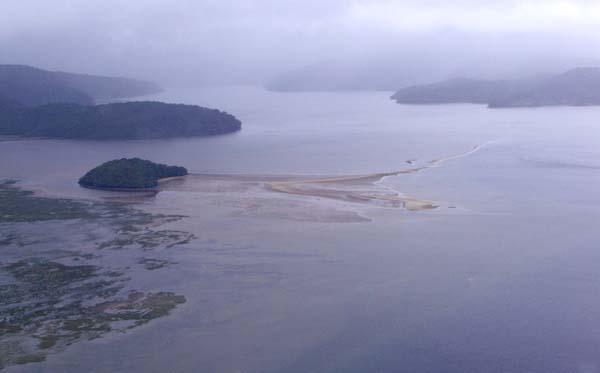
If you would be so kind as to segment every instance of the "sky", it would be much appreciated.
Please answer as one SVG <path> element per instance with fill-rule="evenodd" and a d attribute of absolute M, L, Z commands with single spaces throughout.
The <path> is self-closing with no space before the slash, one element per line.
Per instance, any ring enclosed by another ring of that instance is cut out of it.
<path fill-rule="evenodd" d="M 0 63 L 18 63 L 67 71 L 126 76 L 154 80 L 167 85 L 264 82 L 284 72 L 324 61 L 337 60 L 376 60 L 380 57 L 400 61 L 411 53 L 434 61 L 446 58 L 463 63 L 494 60 L 497 65 L 517 60 L 591 59 L 599 57 L 600 25 L 600 0 L 300 0 L 0 0 Z"/>

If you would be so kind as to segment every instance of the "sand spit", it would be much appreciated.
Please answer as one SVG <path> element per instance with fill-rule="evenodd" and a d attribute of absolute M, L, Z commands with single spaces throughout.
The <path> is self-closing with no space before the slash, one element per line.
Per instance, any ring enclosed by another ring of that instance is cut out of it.
<path fill-rule="evenodd" d="M 231 216 L 289 220 L 306 222 L 357 223 L 371 221 L 369 217 L 372 208 L 398 208 L 413 212 L 436 209 L 441 205 L 431 201 L 408 197 L 381 182 L 387 177 L 416 173 L 437 167 L 445 162 L 467 156 L 479 150 L 483 144 L 460 154 L 428 161 L 410 160 L 413 167 L 396 171 L 361 175 L 321 176 L 240 174 L 192 174 L 174 179 L 162 180 L 159 186 L 161 191 L 175 192 L 165 198 L 184 198 L 192 213 L 204 204 L 209 204 L 230 211 Z"/>
<path fill-rule="evenodd" d="M 266 182 L 266 187 L 274 192 L 334 199 L 350 202 L 382 204 L 386 206 L 395 207 L 401 206 L 410 211 L 417 211 L 433 209 L 438 207 L 434 202 L 404 197 L 397 192 L 388 193 L 370 190 L 366 191 L 360 190 L 331 188 L 332 185 L 357 187 L 361 186 L 375 185 L 387 177 L 418 172 L 440 166 L 444 162 L 461 158 L 469 155 L 479 150 L 484 145 L 479 145 L 466 152 L 451 156 L 433 160 L 420 167 L 384 173 L 361 175 L 315 178 Z M 410 165 L 416 161 L 410 160 Z"/>

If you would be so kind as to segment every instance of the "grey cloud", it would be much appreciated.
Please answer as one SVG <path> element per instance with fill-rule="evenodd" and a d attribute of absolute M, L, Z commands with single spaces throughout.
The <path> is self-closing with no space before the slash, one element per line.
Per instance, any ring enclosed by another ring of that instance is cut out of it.
<path fill-rule="evenodd" d="M 129 76 L 156 80 L 165 84 L 260 83 L 290 69 L 333 59 L 355 59 L 397 61 L 407 58 L 445 59 L 459 68 L 487 62 L 491 70 L 503 70 L 492 67 L 512 60 L 511 66 L 565 54 L 581 59 L 598 57 L 594 47 L 598 43 L 596 24 L 600 7 L 595 1 L 575 0 L 522 0 L 490 1 L 460 0 L 451 2 L 438 0 L 376 1 L 265 0 L 261 1 L 231 0 L 120 1 L 30 0 L 3 0 L 0 7 L 0 63 L 23 63 L 54 69 Z"/>

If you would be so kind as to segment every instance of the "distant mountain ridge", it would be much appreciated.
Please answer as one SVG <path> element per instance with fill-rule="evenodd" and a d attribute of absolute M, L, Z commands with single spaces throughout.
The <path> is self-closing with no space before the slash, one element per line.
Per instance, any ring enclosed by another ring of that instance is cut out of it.
<path fill-rule="evenodd" d="M 375 62 L 354 60 L 335 60 L 316 63 L 286 72 L 265 83 L 265 88 L 271 91 L 288 92 L 325 91 L 370 90 L 393 90 L 400 86 L 441 79 L 443 76 L 432 76 L 420 70 L 426 62 L 413 61 L 401 67 L 391 61 L 379 63 Z M 434 66 L 428 66 L 431 71 L 435 70 Z"/>
<path fill-rule="evenodd" d="M 29 106 L 33 106 L 56 102 L 68 102 L 86 105 L 90 105 L 94 103 L 92 96 L 84 92 L 78 90 L 62 82 L 60 78 L 51 72 L 27 66 L 17 65 L 0 65 L 0 95 L 6 99 L 13 100 L 21 104 Z"/>
<path fill-rule="evenodd" d="M 562 74 L 543 79 L 526 89 L 522 89 L 510 95 L 497 98 L 488 105 L 493 108 L 514 107 L 562 106 L 591 106 L 600 105 L 600 68 L 594 67 L 584 67 L 570 70 Z"/>
<path fill-rule="evenodd" d="M 56 77 L 68 86 L 83 92 L 89 95 L 95 100 L 103 100 L 119 98 L 128 98 L 162 92 L 162 88 L 155 83 L 151 82 L 134 79 L 118 77 L 110 77 L 62 72 L 53 72 Z"/>
<path fill-rule="evenodd" d="M 539 77 L 520 80 L 484 80 L 468 78 L 459 78 L 446 80 L 431 84 L 411 86 L 400 90 L 391 97 L 399 103 L 412 104 L 429 104 L 462 103 L 489 104 L 498 100 L 510 97 L 521 92 L 525 92 L 537 85 L 543 78 Z"/>
<path fill-rule="evenodd" d="M 241 122 L 232 115 L 221 111 L 192 105 L 172 104 L 144 101 L 115 103 L 95 105 L 95 99 L 106 100 L 153 93 L 162 90 L 156 84 L 132 79 L 107 77 L 59 72 L 52 72 L 22 65 L 0 65 L 0 135 L 12 136 L 107 140 L 151 139 L 196 136 L 208 136 L 234 132 L 241 129 Z"/>
<path fill-rule="evenodd" d="M 453 79 L 431 84 L 414 86 L 401 89 L 391 97 L 399 103 L 408 104 L 432 104 L 465 103 L 487 104 L 491 108 L 524 107 L 557 106 L 583 106 L 600 105 L 600 68 L 594 67 L 580 67 L 557 75 L 514 80 Z"/>
<path fill-rule="evenodd" d="M 26 106 L 35 106 L 53 103 L 73 103 L 83 105 L 93 105 L 96 100 L 103 100 L 139 96 L 158 92 L 162 89 L 154 83 L 124 78 L 118 78 L 60 72 L 54 72 L 23 65 L 0 65 L 0 95 L 6 100 L 11 100 Z"/>

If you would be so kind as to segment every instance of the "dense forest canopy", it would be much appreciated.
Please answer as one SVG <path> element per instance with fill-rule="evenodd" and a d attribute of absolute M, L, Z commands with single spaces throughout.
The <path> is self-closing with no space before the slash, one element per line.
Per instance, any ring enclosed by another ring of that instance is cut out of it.
<path fill-rule="evenodd" d="M 86 187 L 98 188 L 133 189 L 139 189 L 157 187 L 159 179 L 187 175 L 187 170 L 183 167 L 160 164 L 138 158 L 123 159 L 114 160 L 107 162 L 89 171 L 79 180 L 79 184 Z"/>
<path fill-rule="evenodd" d="M 15 106 L 9 99 L 3 103 L 0 96 L 0 135 L 80 139 L 149 139 L 215 135 L 233 132 L 241 129 L 241 122 L 230 114 L 214 109 L 210 109 L 197 106 L 156 102 L 135 102 L 117 103 L 91 106 L 68 103 L 50 104 L 33 107 Z"/>

